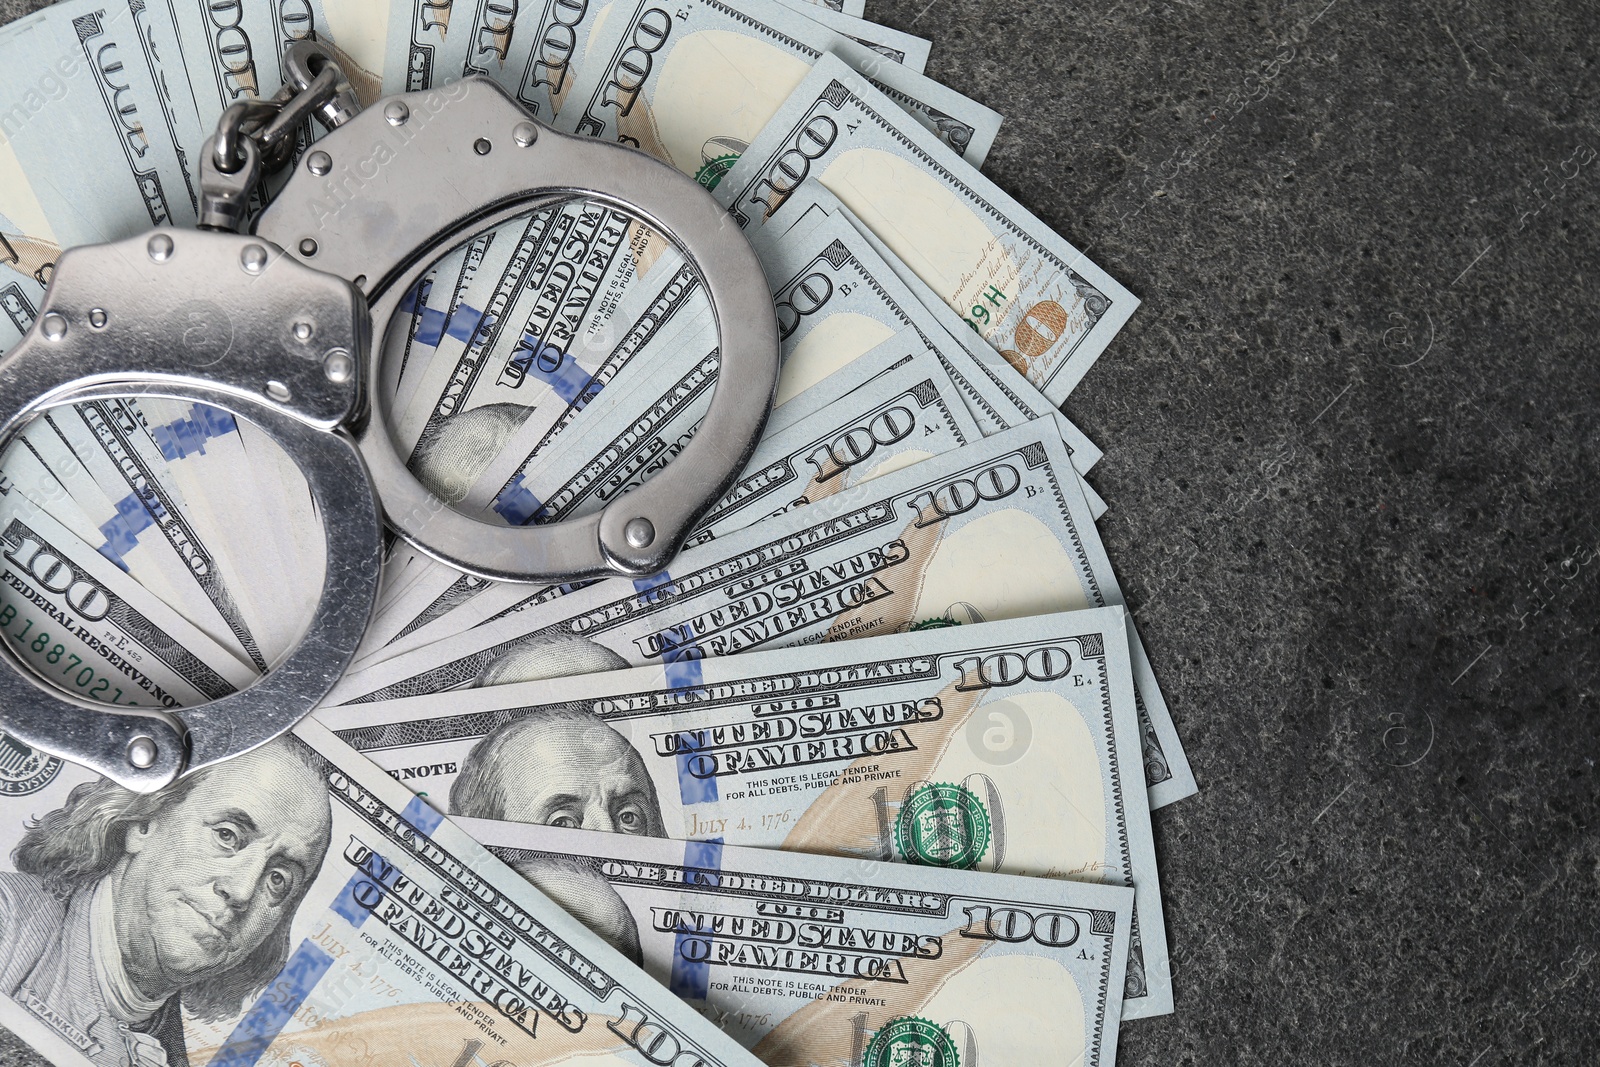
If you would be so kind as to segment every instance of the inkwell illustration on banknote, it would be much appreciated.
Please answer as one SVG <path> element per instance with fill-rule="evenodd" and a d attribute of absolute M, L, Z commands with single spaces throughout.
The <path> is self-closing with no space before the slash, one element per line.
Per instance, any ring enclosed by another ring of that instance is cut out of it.
<path fill-rule="evenodd" d="M 935 42 L 870 21 L 861 0 L 553 0 L 532 4 L 432 0 L 59 1 L 0 29 L 0 847 L 0 1024 L 60 1067 L 245 1067 L 848 1064 L 852 1067 L 1113 1066 L 1122 1024 L 1175 1011 L 1153 813 L 1198 791 L 1175 719 L 1096 522 L 1111 506 L 1088 481 L 1103 451 L 1060 410 L 1139 307 L 1138 297 L 981 171 L 1003 128 L 1000 114 L 923 74 Z"/>

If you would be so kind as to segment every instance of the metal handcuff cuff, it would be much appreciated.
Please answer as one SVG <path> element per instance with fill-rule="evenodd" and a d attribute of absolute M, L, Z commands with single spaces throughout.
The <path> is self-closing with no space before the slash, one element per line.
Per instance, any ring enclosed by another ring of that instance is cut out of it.
<path fill-rule="evenodd" d="M 323 587 L 311 623 L 288 655 L 254 685 L 206 705 L 170 711 L 111 707 L 71 696 L 34 673 L 8 641 L 0 649 L 0 728 L 23 743 L 85 765 L 132 790 L 150 791 L 278 737 L 316 706 L 348 666 L 369 619 L 378 590 L 383 521 L 419 550 L 464 571 L 495 580 L 554 582 L 615 575 L 644 576 L 663 570 L 703 513 L 728 490 L 754 448 L 774 398 L 779 360 L 775 314 L 759 262 L 742 234 L 697 183 L 634 149 L 560 133 L 534 120 L 494 83 L 474 78 L 441 91 L 390 96 L 363 111 L 332 55 L 305 41 L 285 54 L 289 85 L 273 99 L 230 106 L 202 152 L 199 230 L 161 229 L 130 240 L 72 249 L 60 257 L 34 327 L 0 363 L 0 448 L 47 407 L 101 398 L 153 395 L 210 404 L 253 421 L 298 462 L 323 521 L 328 557 Z M 721 356 L 718 381 L 701 428 L 668 467 L 594 516 L 545 526 L 497 527 L 450 509 L 423 487 L 395 451 L 382 402 L 374 402 L 384 330 L 437 256 L 475 233 L 511 218 L 578 198 L 616 206 L 675 242 L 703 279 L 717 323 Z M 250 199 L 264 174 L 286 165 L 307 115 L 330 131 L 302 155 L 286 185 L 245 234 Z"/>

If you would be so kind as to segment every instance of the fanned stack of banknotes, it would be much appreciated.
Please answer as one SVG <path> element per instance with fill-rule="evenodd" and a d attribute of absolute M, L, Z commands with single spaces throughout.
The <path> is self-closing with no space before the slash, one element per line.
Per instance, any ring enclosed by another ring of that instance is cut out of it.
<path fill-rule="evenodd" d="M 444 102 L 493 82 L 558 130 L 630 143 L 698 179 L 754 244 L 773 292 L 784 362 L 775 406 L 753 460 L 664 574 L 549 587 L 485 582 L 393 545 L 378 608 L 356 661 L 321 708 L 283 739 L 143 797 L 0 735 L 0 1020 L 58 1065 L 111 1067 L 673 1065 L 1001 1067 L 1114 1064 L 1120 1021 L 1171 1012 L 1174 1003 L 1150 812 L 1196 791 L 1171 718 L 1094 523 L 1106 506 L 1084 479 L 1101 453 L 1057 408 L 1136 308 L 1135 297 L 980 173 L 1001 116 L 920 74 L 930 42 L 866 21 L 859 0 L 453 0 L 68 0 L 0 32 L 0 350 L 30 329 L 60 249 L 195 223 L 200 147 L 230 102 L 279 90 L 284 46 L 310 37 L 332 46 L 364 103 L 404 91 Z M 297 643 L 329 567 L 317 515 L 295 462 L 248 421 L 191 401 L 142 397 L 58 406 L 32 422 L 0 458 L 0 632 L 40 675 L 72 693 L 118 706 L 183 708 L 245 688 Z M 702 279 L 675 246 L 616 206 L 577 200 L 515 218 L 441 254 L 386 331 L 374 402 L 388 404 L 397 449 L 439 499 L 490 524 L 556 523 L 596 512 L 670 463 L 696 431 L 718 374 L 718 332 Z M 329 210 L 362 193 L 362 166 L 410 166 L 378 155 L 327 175 Z"/>

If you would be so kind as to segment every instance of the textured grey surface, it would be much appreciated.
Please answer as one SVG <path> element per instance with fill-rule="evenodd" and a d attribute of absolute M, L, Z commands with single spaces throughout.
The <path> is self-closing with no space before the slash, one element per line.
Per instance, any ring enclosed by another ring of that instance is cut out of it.
<path fill-rule="evenodd" d="M 1056 5 L 867 0 L 870 17 L 936 39 L 929 73 L 1007 115 L 987 172 L 1142 297 L 1145 304 L 1068 404 L 1070 412 L 1108 453 L 1093 479 L 1113 508 L 1102 524 L 1203 789 L 1156 817 L 1170 935 L 1177 955 L 1177 1015 L 1123 1028 L 1123 1064 L 1588 1064 L 1600 1060 L 1600 839 L 1597 835 L 1596 671 L 1600 664 L 1600 377 L 1595 367 L 1600 139 L 1596 108 L 1600 32 L 1589 0 L 1548 4 L 1289 2 Z M 0 1067 L 37 1061 L 0 1044 Z"/>

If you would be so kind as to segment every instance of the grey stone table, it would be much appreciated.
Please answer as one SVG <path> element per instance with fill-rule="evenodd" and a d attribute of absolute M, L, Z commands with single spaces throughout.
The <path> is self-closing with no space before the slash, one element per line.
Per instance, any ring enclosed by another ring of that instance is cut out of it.
<path fill-rule="evenodd" d="M 1156 815 L 1167 919 L 1176 957 L 1176 1015 L 1123 1028 L 1123 1064 L 1577 1065 L 1600 1061 L 1600 859 L 1597 680 L 1600 663 L 1600 377 L 1593 354 L 1600 331 L 1600 23 L 1589 0 L 1520 4 L 1311 0 L 1056 5 L 962 0 L 868 0 L 869 17 L 936 40 L 928 73 L 1007 115 L 987 172 L 1143 298 L 1141 309 L 1068 403 L 1070 413 L 1108 453 L 1093 479 L 1111 506 L 1102 527 L 1201 783 L 1200 794 Z M 0 1052 L 0 1067 L 37 1062 L 13 1041 Z M 34 5 L 0 0 L 0 17 Z"/>

